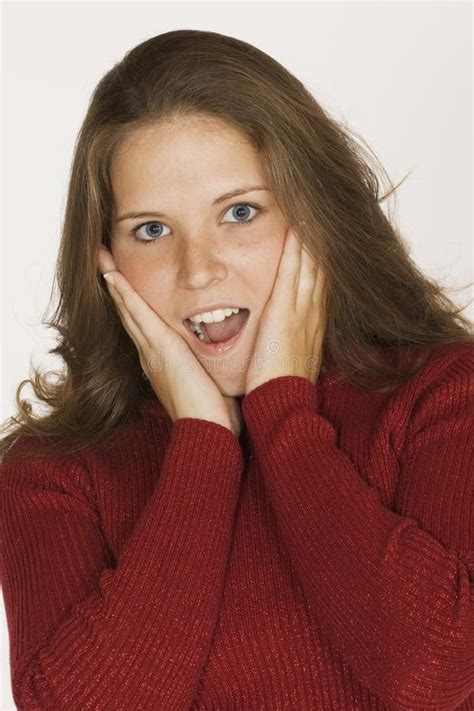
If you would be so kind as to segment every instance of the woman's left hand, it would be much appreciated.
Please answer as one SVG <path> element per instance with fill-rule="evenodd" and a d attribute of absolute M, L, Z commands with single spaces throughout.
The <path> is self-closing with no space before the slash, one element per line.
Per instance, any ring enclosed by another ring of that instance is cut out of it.
<path fill-rule="evenodd" d="M 261 384 L 278 377 L 291 375 L 305 377 L 315 385 L 321 368 L 321 354 L 325 325 L 322 300 L 325 279 L 321 267 L 315 263 L 290 227 L 287 233 L 284 246 L 272 292 L 261 317 L 255 347 L 246 375 L 246 395 Z"/>

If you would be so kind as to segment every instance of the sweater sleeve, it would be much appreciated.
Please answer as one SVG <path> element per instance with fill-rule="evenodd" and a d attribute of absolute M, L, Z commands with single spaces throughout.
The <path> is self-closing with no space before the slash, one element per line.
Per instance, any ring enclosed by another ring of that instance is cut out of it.
<path fill-rule="evenodd" d="M 69 460 L 69 465 L 51 460 L 4 463 L 0 470 L 0 569 L 10 641 L 11 676 L 13 696 L 18 708 L 78 711 L 106 709 L 189 709 L 212 641 L 226 570 L 243 462 L 238 440 L 228 428 L 206 420 L 183 417 L 173 423 L 170 440 L 163 456 L 159 478 L 153 492 L 113 567 L 91 496 L 91 479 L 84 465 Z"/>
<path fill-rule="evenodd" d="M 349 457 L 338 447 L 335 428 L 320 412 L 319 391 L 308 379 L 298 376 L 284 376 L 270 380 L 251 391 L 242 402 L 242 414 L 253 440 L 275 516 L 294 569 L 323 632 L 346 659 L 360 680 L 393 710 L 455 710 L 474 690 L 474 567 L 473 367 L 472 352 L 448 367 L 442 377 L 419 398 L 407 434 L 408 443 L 400 459 L 401 475 L 408 483 L 417 480 L 423 471 L 425 481 L 436 482 L 437 499 L 426 505 L 437 509 L 452 540 L 441 540 L 422 528 L 413 516 L 403 516 L 383 506 L 377 489 L 369 485 L 359 474 Z M 448 496 L 449 486 L 456 489 Z"/>

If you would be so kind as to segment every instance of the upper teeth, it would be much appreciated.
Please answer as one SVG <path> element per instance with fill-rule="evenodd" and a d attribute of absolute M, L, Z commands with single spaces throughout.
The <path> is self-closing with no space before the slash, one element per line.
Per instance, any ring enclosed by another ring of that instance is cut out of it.
<path fill-rule="evenodd" d="M 225 309 L 221 309 L 209 312 L 205 312 L 194 316 L 189 319 L 193 323 L 198 324 L 203 321 L 207 323 L 223 321 L 226 317 L 231 315 L 232 313 L 236 314 L 241 310 L 238 308 L 227 308 Z"/>

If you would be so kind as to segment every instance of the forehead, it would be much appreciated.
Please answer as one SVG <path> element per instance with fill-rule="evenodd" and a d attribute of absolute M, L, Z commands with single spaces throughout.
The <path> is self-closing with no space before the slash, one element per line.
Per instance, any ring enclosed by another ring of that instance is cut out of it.
<path fill-rule="evenodd" d="M 114 155 L 111 165 L 111 179 L 114 189 L 119 190 L 125 184 L 129 185 L 138 181 L 141 185 L 145 181 L 158 182 L 164 187 L 170 184 L 177 184 L 183 187 L 192 187 L 196 181 L 208 181 L 212 179 L 263 179 L 259 154 L 248 138 L 224 122 L 211 120 L 184 119 L 136 130 L 125 139 Z"/>
<path fill-rule="evenodd" d="M 243 186 L 267 184 L 259 154 L 247 137 L 222 121 L 199 120 L 195 119 L 169 122 L 137 130 L 128 136 L 118 150 L 111 166 L 110 176 L 112 189 L 112 211 L 116 215 L 132 212 L 154 212 L 169 215 L 181 214 L 186 208 L 191 211 L 204 207 L 209 208 L 217 197 Z"/>

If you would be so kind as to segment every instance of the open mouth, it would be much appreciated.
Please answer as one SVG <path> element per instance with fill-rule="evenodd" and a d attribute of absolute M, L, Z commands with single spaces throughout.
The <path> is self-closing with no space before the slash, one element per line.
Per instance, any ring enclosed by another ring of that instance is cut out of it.
<path fill-rule="evenodd" d="M 220 352 L 227 350 L 235 344 L 244 330 L 249 319 L 250 313 L 249 309 L 243 308 L 237 314 L 233 314 L 220 322 L 215 322 L 208 324 L 202 322 L 197 325 L 193 324 L 189 319 L 184 320 L 185 325 L 199 345 L 206 352 L 213 353 Z"/>

